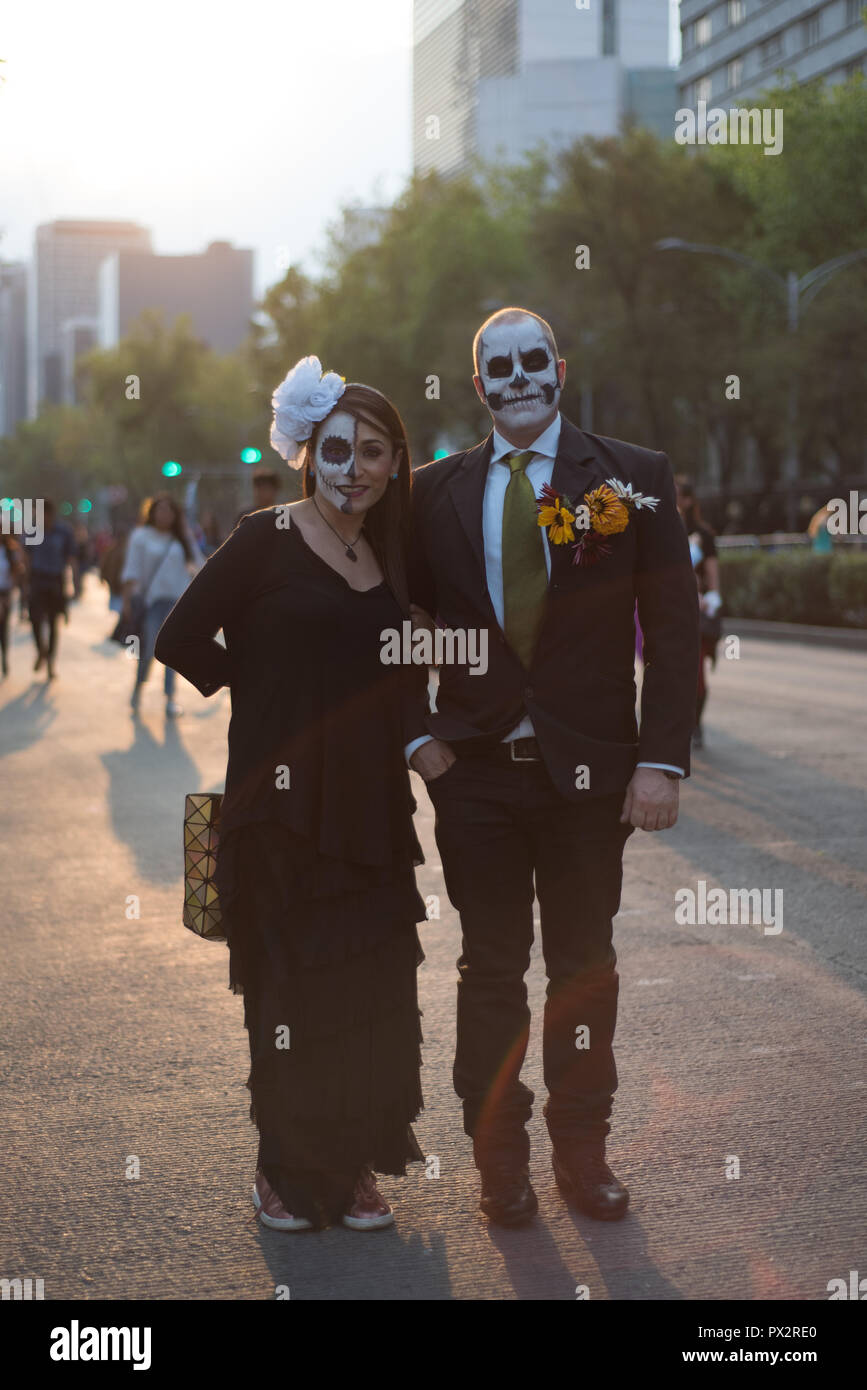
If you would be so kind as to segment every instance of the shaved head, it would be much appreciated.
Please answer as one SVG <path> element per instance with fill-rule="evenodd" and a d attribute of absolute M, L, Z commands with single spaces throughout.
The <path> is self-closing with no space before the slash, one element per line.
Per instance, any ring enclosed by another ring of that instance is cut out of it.
<path fill-rule="evenodd" d="M 510 324 L 529 319 L 536 323 L 548 341 L 554 360 L 559 356 L 553 332 L 548 322 L 533 312 L 517 306 L 509 306 L 494 312 L 478 329 L 473 342 L 473 357 L 475 374 L 479 375 L 480 358 L 479 353 L 481 341 L 488 329 L 496 325 Z"/>

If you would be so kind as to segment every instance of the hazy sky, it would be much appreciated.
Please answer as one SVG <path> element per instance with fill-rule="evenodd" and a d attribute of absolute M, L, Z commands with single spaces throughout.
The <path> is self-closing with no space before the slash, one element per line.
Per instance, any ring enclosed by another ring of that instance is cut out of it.
<path fill-rule="evenodd" d="M 6 0 L 0 42 L 4 78 L 0 93 L 0 258 L 29 259 L 36 224 L 60 218 L 130 219 L 149 227 L 157 253 L 196 252 L 217 238 L 254 248 L 257 294 L 278 277 L 288 260 L 304 260 L 309 268 L 325 227 L 345 201 L 386 202 L 399 192 L 411 170 L 411 60 L 412 0 L 250 0 L 225 6 L 204 0 L 150 0 L 138 5 L 116 0 Z"/>

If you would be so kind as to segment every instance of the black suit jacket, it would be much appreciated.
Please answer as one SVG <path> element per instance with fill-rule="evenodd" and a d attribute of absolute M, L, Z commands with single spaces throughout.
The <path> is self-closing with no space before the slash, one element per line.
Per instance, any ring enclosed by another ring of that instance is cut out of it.
<path fill-rule="evenodd" d="M 529 713 L 548 771 L 561 792 L 573 801 L 623 790 L 638 761 L 674 764 L 689 773 L 690 740 L 694 725 L 699 655 L 698 595 L 685 529 L 676 508 L 672 470 L 665 454 L 583 431 L 562 416 L 560 440 L 552 478 L 553 489 L 575 501 L 611 477 L 659 500 L 656 510 L 632 511 L 627 529 L 610 539 L 611 553 L 589 567 L 573 565 L 572 546 L 550 546 L 552 564 L 544 617 L 531 666 L 527 671 L 502 635 L 487 588 L 484 557 L 482 505 L 494 434 L 473 448 L 423 466 L 413 476 L 413 540 L 410 557 L 411 597 L 447 627 L 488 629 L 488 668 L 486 674 L 471 674 L 469 666 L 442 666 L 436 712 L 426 714 L 427 732 L 450 743 L 482 748 L 496 744 Z M 645 662 L 639 731 L 636 716 L 634 609 L 636 602 L 644 637 Z"/>

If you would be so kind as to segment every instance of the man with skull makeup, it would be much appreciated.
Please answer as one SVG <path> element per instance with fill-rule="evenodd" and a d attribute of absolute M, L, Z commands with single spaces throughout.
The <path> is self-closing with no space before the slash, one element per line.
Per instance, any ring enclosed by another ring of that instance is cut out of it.
<path fill-rule="evenodd" d="M 519 1079 L 531 1022 L 524 979 L 533 943 L 533 896 L 538 900 L 548 985 L 543 1028 L 545 1110 L 556 1180 L 567 1201 L 598 1219 L 618 1219 L 627 1211 L 628 1192 L 606 1164 L 604 1152 L 617 1077 L 613 1053 L 618 983 L 611 928 L 620 903 L 623 848 L 634 829 L 665 830 L 676 822 L 680 779 L 688 775 L 699 645 L 698 610 L 688 544 L 677 512 L 671 467 L 665 454 L 580 430 L 559 411 L 566 367 L 547 322 L 527 310 L 507 307 L 481 326 L 474 342 L 475 389 L 490 413 L 494 429 L 481 444 L 426 465 L 414 474 L 411 599 L 446 628 L 488 629 L 489 663 L 483 676 L 456 665 L 441 668 L 435 712 L 427 712 L 428 735 L 407 744 L 406 756 L 425 781 L 436 812 L 436 833 L 448 894 L 461 916 L 455 1085 L 481 1177 L 481 1210 L 498 1224 L 515 1225 L 530 1219 L 539 1207 L 529 1179 L 528 1122 L 535 1096 Z M 596 489 L 630 501 L 627 519 L 597 552 L 594 564 L 541 527 L 537 502 L 545 485 L 572 504 Z M 634 616 L 636 601 L 646 644 L 640 727 L 635 713 Z"/>

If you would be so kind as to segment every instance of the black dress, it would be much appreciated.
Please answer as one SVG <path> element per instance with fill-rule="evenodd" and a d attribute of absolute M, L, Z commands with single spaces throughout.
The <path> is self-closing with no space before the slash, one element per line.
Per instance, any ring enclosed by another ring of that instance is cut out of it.
<path fill-rule="evenodd" d="M 259 1164 L 289 1210 L 320 1225 L 337 1218 L 349 1202 L 360 1167 L 404 1175 L 407 1162 L 424 1160 L 410 1125 L 423 1107 L 419 1079 L 421 1035 L 416 990 L 416 966 L 423 958 L 415 924 L 427 916 L 415 883 L 414 866 L 424 861 L 411 821 L 415 809 L 402 747 L 423 732 L 423 669 L 382 665 L 382 632 L 400 626 L 404 616 L 386 583 L 358 593 L 306 544 L 297 526 L 282 527 L 279 506 L 244 518 L 196 576 L 163 625 L 156 644 L 156 658 L 171 665 L 207 695 L 229 683 L 232 694 L 228 763 L 216 876 L 230 956 L 230 987 L 243 995 L 251 1055 L 250 1114 L 260 1133 Z M 226 649 L 213 639 L 222 626 Z"/>

